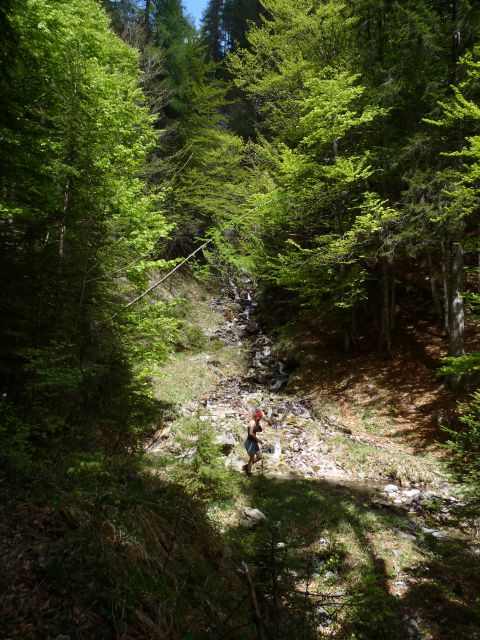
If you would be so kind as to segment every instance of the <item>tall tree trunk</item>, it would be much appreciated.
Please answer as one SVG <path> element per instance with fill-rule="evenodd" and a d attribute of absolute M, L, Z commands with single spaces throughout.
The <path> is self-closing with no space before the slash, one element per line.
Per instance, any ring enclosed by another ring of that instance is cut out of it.
<path fill-rule="evenodd" d="M 395 311 L 396 303 L 396 280 L 395 267 L 394 262 L 392 257 L 391 263 L 390 274 L 390 299 L 389 303 L 390 309 L 390 335 L 394 331 L 396 323 L 396 315 Z"/>
<path fill-rule="evenodd" d="M 480 293 L 480 243 L 477 248 L 477 292 Z"/>
<path fill-rule="evenodd" d="M 463 233 L 460 228 L 455 234 L 451 249 L 451 266 L 449 288 L 449 321 L 450 327 L 448 356 L 457 358 L 465 355 L 465 325 L 463 295 L 464 283 L 464 260 Z M 461 376 L 456 374 L 451 374 L 448 378 L 448 383 L 451 389 L 457 389 L 461 383 Z"/>
<path fill-rule="evenodd" d="M 454 357 L 459 357 L 465 355 L 464 344 L 464 318 L 463 289 L 464 279 L 463 275 L 464 259 L 464 255 L 463 244 L 458 235 L 452 245 L 452 254 L 450 280 L 449 316 L 450 320 L 449 356 Z"/>
<path fill-rule="evenodd" d="M 59 257 L 62 259 L 64 255 L 65 245 L 66 221 L 68 213 L 70 197 L 71 178 L 68 175 L 66 182 L 64 192 L 64 198 L 63 205 L 62 218 L 60 227 L 59 242 Z M 69 157 L 68 160 L 69 166 L 71 163 L 72 157 Z"/>
<path fill-rule="evenodd" d="M 463 301 L 464 271 L 463 225 L 457 222 L 451 237 L 450 251 L 450 266 L 448 288 L 449 343 L 448 355 L 455 358 L 465 355 L 464 338 L 464 306 Z M 452 22 L 453 26 L 452 49 L 453 73 L 456 85 L 461 81 L 461 68 L 459 61 L 463 49 L 462 35 L 462 11 L 464 7 L 464 0 L 452 0 Z M 450 388 L 457 389 L 461 383 L 461 376 L 457 374 L 450 374 L 447 381 Z M 461 124 L 457 129 L 458 143 L 458 149 L 462 148 L 464 138 Z M 462 159 L 459 155 L 456 161 L 460 168 L 462 164 Z"/>
<path fill-rule="evenodd" d="M 344 313 L 341 320 L 343 333 L 343 339 L 344 351 L 347 353 L 353 348 L 358 345 L 356 326 L 355 312 L 353 307 L 347 317 Z"/>
<path fill-rule="evenodd" d="M 449 279 L 450 269 L 450 254 L 448 248 L 449 241 L 447 232 L 446 232 L 441 244 L 442 248 L 442 276 L 443 298 L 443 321 L 445 334 L 448 336 L 450 332 L 450 320 L 449 316 L 450 304 L 450 295 L 449 291 L 450 285 Z"/>
<path fill-rule="evenodd" d="M 146 42 L 149 42 L 151 34 L 150 22 L 151 4 L 151 0 L 146 0 L 145 2 L 144 19 L 144 28 L 145 38 Z"/>

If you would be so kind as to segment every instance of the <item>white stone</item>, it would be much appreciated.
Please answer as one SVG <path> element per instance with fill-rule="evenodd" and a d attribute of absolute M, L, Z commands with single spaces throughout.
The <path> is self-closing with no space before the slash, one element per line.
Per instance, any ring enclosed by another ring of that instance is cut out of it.
<path fill-rule="evenodd" d="M 407 498 L 412 498 L 420 495 L 421 491 L 417 489 L 408 489 L 410 490 L 405 490 L 402 492 L 404 496 L 409 497 Z"/>
<path fill-rule="evenodd" d="M 389 484 L 385 486 L 383 490 L 386 493 L 395 493 L 399 491 L 399 489 L 396 485 L 392 484 Z"/>

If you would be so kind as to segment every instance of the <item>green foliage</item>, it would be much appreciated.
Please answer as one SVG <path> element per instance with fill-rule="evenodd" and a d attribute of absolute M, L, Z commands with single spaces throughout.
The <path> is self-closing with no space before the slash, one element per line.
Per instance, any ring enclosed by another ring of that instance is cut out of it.
<path fill-rule="evenodd" d="M 371 259 L 388 250 L 386 239 L 398 214 L 385 198 L 365 189 L 365 183 L 377 172 L 372 165 L 374 157 L 368 147 L 371 127 L 388 114 L 388 110 L 366 101 L 366 87 L 359 84 L 359 75 L 343 70 L 338 59 L 333 67 L 327 59 L 313 58 L 306 44 L 330 28 L 344 31 L 346 41 L 351 23 L 344 20 L 344 7 L 330 2 L 305 17 L 298 8 L 274 7 L 271 19 L 249 34 L 252 51 L 242 50 L 230 58 L 239 86 L 257 96 L 269 127 L 274 129 L 273 142 L 261 141 L 257 152 L 261 168 L 270 175 L 269 200 L 249 221 L 253 235 L 260 236 L 260 242 L 253 243 L 250 253 L 258 275 L 276 285 L 289 290 L 304 304 L 325 310 L 354 308 L 364 297 L 365 270 L 359 259 Z M 301 29 L 300 48 L 292 49 L 290 38 L 300 37 L 296 29 Z M 276 37 L 278 30 L 287 35 L 284 46 Z M 298 84 L 292 90 L 292 76 Z M 274 66 L 269 56 L 277 60 Z M 289 93 L 286 99 L 282 89 Z"/>
<path fill-rule="evenodd" d="M 347 615 L 346 628 L 352 635 L 352 640 L 368 640 L 375 637 L 381 640 L 399 640 L 405 635 L 400 623 L 399 606 L 395 598 L 388 594 L 382 582 L 386 577 L 372 571 L 365 576 L 361 584 L 352 594 L 352 600 Z"/>
<path fill-rule="evenodd" d="M 203 421 L 197 418 L 189 418 L 184 421 L 176 434 L 185 452 L 184 460 L 177 469 L 175 473 L 176 480 L 183 486 L 188 494 L 197 499 L 208 501 L 225 500 L 231 498 L 234 485 L 234 480 L 230 470 L 225 467 L 221 454 L 221 446 L 217 441 L 212 427 L 207 421 Z"/>
<path fill-rule="evenodd" d="M 450 466 L 458 479 L 465 484 L 466 491 L 471 493 L 475 503 L 480 504 L 480 392 L 476 391 L 471 397 L 469 403 L 462 406 L 462 414 L 460 418 L 462 425 L 459 429 L 445 429 L 450 438 L 446 446 L 451 457 L 449 461 Z"/>
<path fill-rule="evenodd" d="M 110 31 L 106 15 L 94 0 L 67 2 L 31 0 L 13 6 L 7 17 L 16 46 L 9 61 L 11 80 L 2 79 L 1 133 L 2 179 L 0 244 L 8 265 L 2 281 L 2 363 L 0 374 L 3 393 L 2 412 L 9 417 L 3 450 L 27 459 L 38 452 L 54 454 L 59 438 L 76 446 L 83 437 L 93 447 L 97 438 L 118 448 L 118 433 L 139 397 L 132 362 L 140 357 L 163 359 L 176 331 L 164 308 L 140 307 L 128 314 L 122 314 L 123 298 L 146 285 L 152 268 L 168 264 L 155 260 L 158 247 L 171 229 L 159 209 L 162 195 L 149 193 L 142 175 L 147 156 L 156 138 L 139 83 L 138 54 Z M 113 416 L 124 416 L 111 439 L 106 435 Z M 97 392 L 118 386 L 111 396 L 113 410 Z M 147 348 L 146 337 L 159 336 Z"/>

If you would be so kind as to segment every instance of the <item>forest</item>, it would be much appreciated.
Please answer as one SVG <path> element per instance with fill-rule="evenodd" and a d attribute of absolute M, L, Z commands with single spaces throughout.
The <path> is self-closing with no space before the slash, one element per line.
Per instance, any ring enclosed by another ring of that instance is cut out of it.
<path fill-rule="evenodd" d="M 0 638 L 7 640 L 257 640 L 480 640 L 480 4 L 472 0 L 207 0 L 198 25 L 181 0 L 1 0 L 0 7 L 0 241 L 2 260 L 0 307 Z M 261 447 L 254 459 L 244 439 Z"/>

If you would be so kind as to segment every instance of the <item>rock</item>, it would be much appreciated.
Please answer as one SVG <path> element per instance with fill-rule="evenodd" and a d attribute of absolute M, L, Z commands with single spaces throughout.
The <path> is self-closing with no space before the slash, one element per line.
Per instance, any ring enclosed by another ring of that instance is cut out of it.
<path fill-rule="evenodd" d="M 222 443 L 221 446 L 220 450 L 222 455 L 225 456 L 229 456 L 231 453 L 235 445 L 230 443 Z"/>
<path fill-rule="evenodd" d="M 413 618 L 409 618 L 405 615 L 404 620 L 408 637 L 416 640 L 420 640 L 424 637 L 422 633 L 421 629 L 417 621 Z"/>
<path fill-rule="evenodd" d="M 276 380 L 276 382 L 270 387 L 270 391 L 274 391 L 272 392 L 278 391 L 287 384 L 288 380 L 287 378 L 280 378 Z"/>
<path fill-rule="evenodd" d="M 408 489 L 402 491 L 403 495 L 407 497 L 408 498 L 413 498 L 419 496 L 421 493 L 422 492 L 418 489 Z"/>
<path fill-rule="evenodd" d="M 399 491 L 399 489 L 396 485 L 392 484 L 389 484 L 385 486 L 383 490 L 386 493 L 395 493 Z"/>
<path fill-rule="evenodd" d="M 337 580 L 338 577 L 337 574 L 329 570 L 324 573 L 324 579 L 327 580 Z"/>
<path fill-rule="evenodd" d="M 431 535 L 436 538 L 439 539 L 443 539 L 447 537 L 447 534 L 441 531 L 434 531 Z"/>
<path fill-rule="evenodd" d="M 426 534 L 431 534 L 436 530 L 425 527 L 421 526 L 423 527 L 420 527 L 421 531 Z"/>
<path fill-rule="evenodd" d="M 416 536 L 412 534 L 407 532 L 399 531 L 398 533 L 398 537 L 411 542 L 416 541 Z"/>
<path fill-rule="evenodd" d="M 229 455 L 235 446 L 236 445 L 236 441 L 234 437 L 231 433 L 225 433 L 220 435 L 215 438 L 216 443 L 220 446 L 222 453 L 225 449 L 229 453 L 223 453 L 223 455 Z"/>
<path fill-rule="evenodd" d="M 406 588 L 406 582 L 402 579 L 395 581 L 395 583 L 394 583 L 397 590 L 402 591 Z"/>
<path fill-rule="evenodd" d="M 424 527 L 420 527 L 421 531 L 426 534 L 436 538 L 438 539 L 442 539 L 447 537 L 447 534 L 441 531 Z"/>
<path fill-rule="evenodd" d="M 395 569 L 394 564 L 391 558 L 375 557 L 373 563 L 378 574 L 383 575 L 390 577 L 395 575 Z"/>
<path fill-rule="evenodd" d="M 167 439 L 170 437 L 171 431 L 171 426 L 167 426 L 160 432 L 159 437 L 161 439 Z"/>
<path fill-rule="evenodd" d="M 402 513 L 398 506 L 393 504 L 389 502 L 378 500 L 374 500 L 371 504 L 372 508 L 383 509 L 388 509 L 394 511 L 398 513 Z"/>
<path fill-rule="evenodd" d="M 240 517 L 241 524 L 242 524 L 248 528 L 254 528 L 261 524 L 267 520 L 266 516 L 258 509 L 247 507 L 243 507 Z"/>

